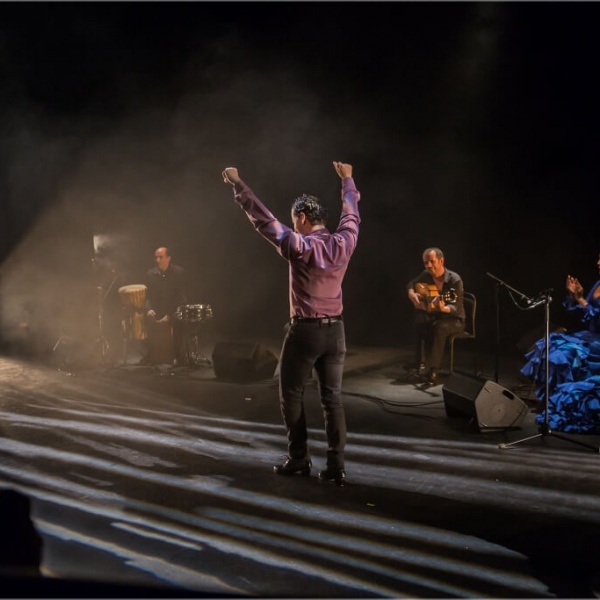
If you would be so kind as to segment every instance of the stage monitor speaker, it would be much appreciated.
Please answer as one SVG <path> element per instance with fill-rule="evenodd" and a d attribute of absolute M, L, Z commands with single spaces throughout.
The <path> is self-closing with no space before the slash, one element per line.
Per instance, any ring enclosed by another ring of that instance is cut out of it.
<path fill-rule="evenodd" d="M 277 357 L 270 351 L 259 344 L 231 342 L 218 342 L 214 348 L 212 356 L 213 367 L 216 377 L 223 380 L 235 382 L 246 382 L 273 378 L 278 362 Z"/>
<path fill-rule="evenodd" d="M 481 378 L 468 376 L 454 371 L 449 377 L 442 390 L 447 417 L 466 417 L 474 420 L 480 431 L 496 431 L 502 429 L 512 429 L 520 427 L 528 413 L 528 407 L 524 402 L 509 390 L 495 382 Z"/>

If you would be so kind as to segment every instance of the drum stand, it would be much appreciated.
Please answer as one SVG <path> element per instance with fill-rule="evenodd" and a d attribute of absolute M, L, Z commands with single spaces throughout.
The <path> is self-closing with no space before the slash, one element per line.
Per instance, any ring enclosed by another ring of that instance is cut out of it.
<path fill-rule="evenodd" d="M 132 310 L 129 308 L 127 314 L 123 313 L 121 320 L 122 336 L 122 362 L 123 366 L 127 366 L 128 346 L 128 341 L 130 333 L 132 329 Z M 122 311 L 125 311 L 125 307 L 122 307 Z"/>
<path fill-rule="evenodd" d="M 549 342 L 550 304 L 552 300 L 550 293 L 553 290 L 547 290 L 538 295 L 536 298 L 529 298 L 495 277 L 488 273 L 488 275 L 497 280 L 499 283 L 518 295 L 525 300 L 528 306 L 525 310 L 533 309 L 544 303 L 545 311 L 544 359 L 545 373 L 544 412 L 544 422 L 539 427 L 539 433 L 525 438 L 508 443 L 499 444 L 499 449 L 505 449 L 515 446 L 520 443 L 534 439 L 552 436 L 592 450 L 598 453 L 600 452 L 600 447 L 595 446 L 576 440 L 570 438 L 552 431 L 549 425 Z"/>
<path fill-rule="evenodd" d="M 190 323 L 186 324 L 185 339 L 185 359 L 187 367 L 212 366 L 211 360 L 200 353 L 199 336 L 200 322 Z"/>
<path fill-rule="evenodd" d="M 122 341 L 122 346 L 121 350 L 122 354 L 122 366 L 128 366 L 128 358 L 133 343 L 137 350 L 144 354 L 140 347 L 135 346 L 136 341 L 140 345 L 146 338 L 139 338 L 135 337 L 134 332 L 135 329 L 134 322 L 136 315 L 142 315 L 144 310 L 131 306 L 123 306 L 122 309 L 121 325 Z M 142 356 L 142 361 L 144 360 Z"/>

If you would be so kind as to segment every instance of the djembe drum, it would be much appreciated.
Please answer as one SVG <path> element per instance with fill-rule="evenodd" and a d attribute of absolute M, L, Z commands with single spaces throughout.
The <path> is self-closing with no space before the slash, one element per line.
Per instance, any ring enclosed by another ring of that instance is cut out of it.
<path fill-rule="evenodd" d="M 123 308 L 128 309 L 129 313 L 126 329 L 127 337 L 133 340 L 145 340 L 147 337 L 144 315 L 144 311 L 146 299 L 147 286 L 142 284 L 135 284 L 120 287 L 118 292 Z"/>

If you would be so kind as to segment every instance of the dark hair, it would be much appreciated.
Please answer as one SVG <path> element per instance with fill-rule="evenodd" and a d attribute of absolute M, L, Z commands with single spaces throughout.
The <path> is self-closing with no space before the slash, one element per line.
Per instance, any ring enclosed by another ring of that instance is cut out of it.
<path fill-rule="evenodd" d="M 326 207 L 322 205 L 319 199 L 315 196 L 303 194 L 294 200 L 292 208 L 294 215 L 299 215 L 300 213 L 304 213 L 311 224 L 325 224 L 328 216 Z"/>
<path fill-rule="evenodd" d="M 440 248 L 436 247 L 429 247 L 423 251 L 423 255 L 431 253 L 429 252 L 434 252 L 436 256 L 437 259 L 441 259 L 444 258 L 444 254 L 442 250 Z"/>
<path fill-rule="evenodd" d="M 163 245 L 156 247 L 155 252 L 160 249 L 163 248 L 164 248 L 165 252 L 165 256 L 169 257 L 173 255 L 172 254 L 170 248 L 170 247 Z"/>

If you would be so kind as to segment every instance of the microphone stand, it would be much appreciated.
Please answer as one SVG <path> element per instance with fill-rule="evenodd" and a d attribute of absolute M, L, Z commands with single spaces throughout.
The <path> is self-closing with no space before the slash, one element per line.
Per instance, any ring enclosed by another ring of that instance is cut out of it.
<path fill-rule="evenodd" d="M 528 306 L 527 310 L 535 308 L 543 303 L 545 308 L 544 314 L 545 318 L 544 351 L 545 381 L 544 404 L 544 421 L 539 427 L 539 433 L 525 438 L 508 443 L 499 444 L 499 449 L 504 449 L 512 447 L 522 442 L 553 435 L 554 437 L 591 449 L 600 454 L 600 447 L 585 443 L 554 432 L 549 425 L 549 341 L 550 305 L 552 298 L 550 294 L 551 290 L 546 290 L 533 299 L 512 288 L 488 272 L 487 275 L 491 277 L 518 295 L 521 299 L 525 300 Z"/>
<path fill-rule="evenodd" d="M 495 331 L 496 335 L 495 344 L 495 351 L 494 374 L 494 380 L 497 384 L 499 381 L 499 363 L 500 341 L 500 323 L 499 292 L 501 285 L 497 282 L 494 287 L 495 289 L 494 299 L 495 305 Z"/>
<path fill-rule="evenodd" d="M 506 288 L 515 294 L 527 304 L 531 306 L 532 300 L 524 294 L 508 285 L 508 284 L 491 273 L 487 272 L 486 275 L 490 277 L 496 281 L 495 289 L 496 327 L 495 358 L 495 382 L 498 383 L 499 379 L 499 359 L 500 337 L 500 321 L 499 298 L 499 291 L 502 286 Z"/>

